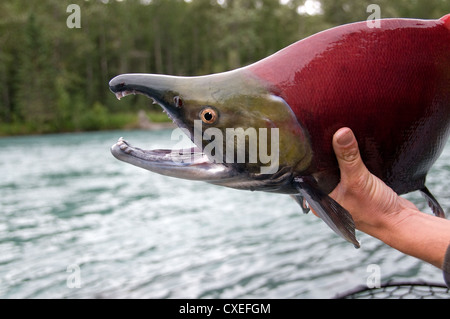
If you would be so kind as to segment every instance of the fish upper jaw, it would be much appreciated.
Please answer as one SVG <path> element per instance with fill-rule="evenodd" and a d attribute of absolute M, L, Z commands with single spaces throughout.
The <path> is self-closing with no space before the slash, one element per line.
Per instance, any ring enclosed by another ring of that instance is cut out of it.
<path fill-rule="evenodd" d="M 180 77 L 152 74 L 134 73 L 119 75 L 110 80 L 109 85 L 110 91 L 115 94 L 116 98 L 119 100 L 126 96 L 140 94 L 146 96 L 152 100 L 153 104 L 157 104 L 161 106 L 163 110 L 174 123 L 179 127 L 185 128 L 186 126 L 180 118 L 180 109 L 175 103 L 178 93 L 172 91 Z"/>

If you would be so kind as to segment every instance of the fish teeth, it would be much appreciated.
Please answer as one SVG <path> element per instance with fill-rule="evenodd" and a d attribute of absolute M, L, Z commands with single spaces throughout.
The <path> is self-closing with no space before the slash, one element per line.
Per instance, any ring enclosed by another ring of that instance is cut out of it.
<path fill-rule="evenodd" d="M 136 90 L 126 90 L 124 91 L 123 91 L 115 93 L 116 96 L 118 100 L 119 100 L 124 97 L 131 94 L 135 95 L 137 94 Z"/>
<path fill-rule="evenodd" d="M 120 137 L 117 142 L 116 144 L 122 147 L 122 146 L 126 147 L 124 146 L 129 146 L 129 143 L 122 137 Z"/>

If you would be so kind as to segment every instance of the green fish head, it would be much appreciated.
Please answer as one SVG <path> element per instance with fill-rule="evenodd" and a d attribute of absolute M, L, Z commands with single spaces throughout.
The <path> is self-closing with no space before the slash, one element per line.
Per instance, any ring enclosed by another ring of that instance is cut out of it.
<path fill-rule="evenodd" d="M 188 149 L 164 150 L 144 150 L 132 147 L 128 142 L 122 139 L 112 147 L 112 153 L 119 159 L 160 174 L 187 179 L 204 181 L 219 185 L 241 189 L 260 190 L 287 193 L 297 192 L 291 185 L 294 177 L 307 170 L 311 162 L 312 152 L 305 133 L 288 104 L 280 97 L 274 94 L 269 86 L 242 69 L 233 71 L 198 77 L 182 77 L 147 74 L 128 74 L 120 75 L 110 81 L 110 89 L 119 99 L 124 96 L 137 93 L 146 95 L 158 103 L 178 127 L 188 136 L 195 146 Z"/>

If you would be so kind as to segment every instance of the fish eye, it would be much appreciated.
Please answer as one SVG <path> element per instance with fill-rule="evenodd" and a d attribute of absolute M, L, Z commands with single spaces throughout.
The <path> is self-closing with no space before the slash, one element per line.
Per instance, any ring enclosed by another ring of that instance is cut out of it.
<path fill-rule="evenodd" d="M 205 107 L 200 113 L 200 117 L 202 121 L 206 124 L 211 124 L 215 123 L 218 117 L 217 112 L 213 109 L 209 107 Z"/>

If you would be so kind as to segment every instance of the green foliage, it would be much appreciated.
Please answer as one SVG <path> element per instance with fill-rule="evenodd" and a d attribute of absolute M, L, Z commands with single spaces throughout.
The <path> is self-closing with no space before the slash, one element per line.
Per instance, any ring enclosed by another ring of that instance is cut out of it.
<path fill-rule="evenodd" d="M 304 4 L 305 0 L 280 1 L 276 0 L 153 0 L 149 1 L 137 0 L 45 0 L 41 1 L 9 0 L 0 2 L 0 115 L 0 135 L 110 129 L 137 126 L 137 111 L 141 109 L 157 110 L 142 96 L 128 97 L 119 103 L 108 89 L 108 81 L 117 74 L 133 72 L 162 73 L 177 75 L 198 75 L 224 71 L 253 63 L 302 38 L 335 25 L 367 19 L 366 5 L 373 3 L 380 4 L 382 17 L 400 17 L 437 18 L 450 12 L 450 0 L 321 0 L 323 14 L 311 16 L 298 14 L 297 8 Z M 71 12 L 66 12 L 68 4 L 77 3 L 81 9 L 81 28 L 69 29 L 65 23 Z M 154 122 L 166 119 L 165 114 L 157 115 L 152 111 L 150 116 Z"/>
<path fill-rule="evenodd" d="M 367 19 L 368 15 L 366 11 L 367 6 L 371 4 L 376 4 L 380 6 L 382 18 L 411 18 L 434 19 L 439 18 L 450 12 L 450 1 L 446 0 L 359 0 L 321 0 L 325 20 L 335 25 L 363 20 Z"/>

